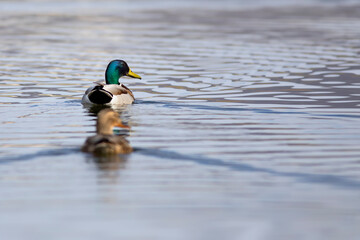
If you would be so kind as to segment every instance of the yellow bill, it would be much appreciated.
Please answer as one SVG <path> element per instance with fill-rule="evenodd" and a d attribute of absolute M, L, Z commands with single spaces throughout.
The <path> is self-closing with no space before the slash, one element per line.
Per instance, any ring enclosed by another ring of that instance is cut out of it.
<path fill-rule="evenodd" d="M 129 73 L 128 71 L 127 76 L 134 78 L 135 78 L 142 79 L 140 78 L 142 77 L 137 74 L 131 71 L 131 69 L 129 69 Z"/>

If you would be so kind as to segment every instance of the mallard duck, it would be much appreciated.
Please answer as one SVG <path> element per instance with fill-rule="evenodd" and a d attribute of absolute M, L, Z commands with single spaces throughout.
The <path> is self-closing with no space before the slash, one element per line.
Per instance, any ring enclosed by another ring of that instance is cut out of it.
<path fill-rule="evenodd" d="M 92 153 L 97 156 L 105 156 L 119 154 L 126 154 L 132 152 L 133 150 L 128 141 L 122 136 L 113 135 L 113 129 L 115 126 L 125 128 L 130 128 L 127 126 L 122 124 L 118 113 L 113 110 L 108 108 L 109 109 L 104 109 L 99 112 L 98 115 L 96 127 L 96 135 L 88 138 L 87 139 L 82 147 L 82 151 Z"/>
<path fill-rule="evenodd" d="M 119 79 L 123 76 L 129 76 L 129 77 L 141 79 L 141 77 L 135 73 L 131 71 L 131 70 L 126 62 L 122 60 L 112 60 L 108 65 L 105 72 L 105 84 L 103 81 L 95 82 L 96 85 L 91 87 L 87 89 L 82 99 L 82 104 L 108 104 L 106 103 L 115 104 L 131 104 L 135 99 L 133 94 L 131 90 L 124 85 L 119 83 Z"/>

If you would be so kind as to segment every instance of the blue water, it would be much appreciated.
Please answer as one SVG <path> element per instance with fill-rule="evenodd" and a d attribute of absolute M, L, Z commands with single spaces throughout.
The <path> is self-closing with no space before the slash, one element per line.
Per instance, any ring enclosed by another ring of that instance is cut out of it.
<path fill-rule="evenodd" d="M 62 1 L 54 3 L 45 1 L 0 2 L 0 54 L 0 233 L 1 239 L 242 239 L 248 240 L 309 239 L 357 239 L 359 235 L 360 211 L 360 126 L 360 65 L 359 50 L 360 38 L 359 5 L 350 1 L 271 1 L 195 1 Z M 86 138 L 95 132 L 96 109 L 81 106 L 82 93 L 95 81 L 102 79 L 107 63 L 114 58 L 125 59 L 132 70 L 142 76 L 143 80 L 124 78 L 122 82 L 133 90 L 136 100 L 133 105 L 113 107 L 132 130 L 119 132 L 126 135 L 136 152 L 105 159 L 96 158 L 79 150 Z"/>

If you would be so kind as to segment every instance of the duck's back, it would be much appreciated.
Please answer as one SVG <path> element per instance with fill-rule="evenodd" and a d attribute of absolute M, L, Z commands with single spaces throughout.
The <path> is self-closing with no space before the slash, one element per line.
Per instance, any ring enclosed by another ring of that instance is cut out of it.
<path fill-rule="evenodd" d="M 131 90 L 126 87 L 126 86 L 122 84 L 118 85 L 112 84 L 111 84 L 104 85 L 103 89 L 113 94 L 113 97 L 111 101 L 109 102 L 112 104 L 129 104 L 133 103 L 135 99 L 133 94 Z"/>
<path fill-rule="evenodd" d="M 88 89 L 87 90 L 84 95 L 82 101 L 83 104 L 104 104 L 108 103 L 113 104 L 132 104 L 135 99 L 133 94 L 130 89 L 128 89 L 125 85 L 121 84 L 120 85 L 114 84 L 105 84 L 107 85 L 97 83 L 97 85 Z"/>
<path fill-rule="evenodd" d="M 82 148 L 82 151 L 92 153 L 97 156 L 103 156 L 119 154 L 124 154 L 131 153 L 133 150 L 129 143 L 125 138 L 121 136 L 107 135 L 97 135 L 95 136 L 89 137 L 84 144 Z"/>

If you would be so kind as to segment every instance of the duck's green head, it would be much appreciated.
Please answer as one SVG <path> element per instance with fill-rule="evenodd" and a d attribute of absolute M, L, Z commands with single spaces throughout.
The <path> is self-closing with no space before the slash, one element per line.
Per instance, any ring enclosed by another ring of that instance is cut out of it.
<path fill-rule="evenodd" d="M 121 78 L 123 76 L 129 76 L 129 77 L 141 79 L 141 77 L 135 73 L 131 71 L 131 70 L 125 61 L 121 60 L 112 60 L 108 65 L 106 69 L 105 76 L 106 85 L 107 84 L 119 84 L 119 78 Z"/>

